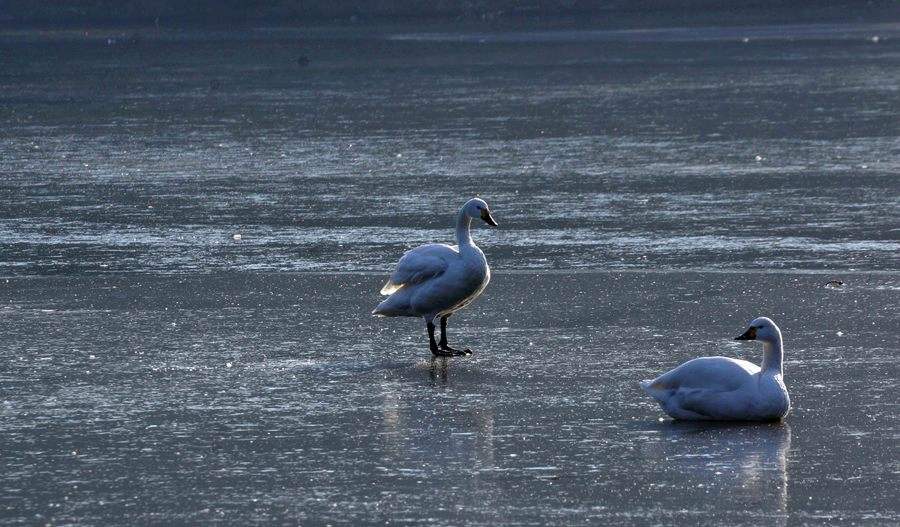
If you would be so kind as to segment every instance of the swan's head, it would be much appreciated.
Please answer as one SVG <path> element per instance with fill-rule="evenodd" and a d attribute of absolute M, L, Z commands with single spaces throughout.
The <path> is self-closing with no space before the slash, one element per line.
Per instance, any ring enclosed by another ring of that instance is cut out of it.
<path fill-rule="evenodd" d="M 742 334 L 734 339 L 737 340 L 758 340 L 766 342 L 773 342 L 781 339 L 781 332 L 777 325 L 770 319 L 766 317 L 759 317 L 750 322 L 749 328 Z"/>
<path fill-rule="evenodd" d="M 498 225 L 492 216 L 488 205 L 484 200 L 477 198 L 473 198 L 464 205 L 462 210 L 468 217 L 482 220 L 489 225 L 494 226 Z"/>

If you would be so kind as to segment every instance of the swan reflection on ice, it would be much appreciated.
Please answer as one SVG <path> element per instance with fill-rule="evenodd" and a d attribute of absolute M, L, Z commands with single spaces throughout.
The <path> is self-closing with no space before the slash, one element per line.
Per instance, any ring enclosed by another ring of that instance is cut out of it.
<path fill-rule="evenodd" d="M 733 499 L 738 496 L 756 504 L 761 513 L 769 515 L 780 525 L 787 521 L 788 503 L 788 458 L 791 440 L 791 429 L 787 423 L 750 425 L 729 423 L 668 421 L 659 423 L 660 441 L 647 441 L 642 449 L 649 463 L 653 463 L 663 471 L 662 481 L 672 481 L 672 485 L 704 488 L 706 502 L 720 498 L 722 503 Z"/>

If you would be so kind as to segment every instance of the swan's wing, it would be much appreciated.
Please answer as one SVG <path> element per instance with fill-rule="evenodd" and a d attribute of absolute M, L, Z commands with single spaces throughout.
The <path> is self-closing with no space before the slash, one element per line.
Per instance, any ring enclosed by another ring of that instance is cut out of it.
<path fill-rule="evenodd" d="M 722 391 L 731 391 L 740 387 L 749 376 L 759 372 L 759 367 L 746 361 L 722 357 L 705 357 L 691 360 L 660 376 L 643 386 L 656 391 L 687 389 L 700 389 Z"/>
<path fill-rule="evenodd" d="M 417 284 L 441 275 L 447 269 L 450 259 L 458 256 L 458 252 L 452 247 L 442 244 L 430 244 L 417 247 L 405 253 L 398 263 L 397 268 L 391 276 L 389 280 L 381 290 L 381 294 L 386 295 L 392 294 L 403 287 Z"/>

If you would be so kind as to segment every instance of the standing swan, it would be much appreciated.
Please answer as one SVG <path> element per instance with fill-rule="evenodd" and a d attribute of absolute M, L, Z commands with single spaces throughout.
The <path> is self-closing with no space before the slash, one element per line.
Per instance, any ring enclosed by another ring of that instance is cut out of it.
<path fill-rule="evenodd" d="M 761 340 L 764 346 L 763 360 L 761 367 L 746 361 L 722 357 L 704 357 L 691 360 L 651 381 L 641 381 L 641 387 L 656 400 L 667 414 L 676 419 L 695 420 L 778 420 L 784 418 L 790 410 L 790 401 L 782 376 L 783 353 L 781 332 L 773 321 L 765 317 L 759 317 L 751 322 L 748 330 L 734 340 Z"/>
<path fill-rule="evenodd" d="M 446 326 L 448 317 L 471 302 L 480 295 L 490 280 L 490 271 L 484 254 L 471 239 L 470 230 L 472 218 L 479 218 L 491 226 L 498 226 L 484 200 L 473 198 L 465 203 L 459 211 L 456 228 L 457 246 L 442 244 L 427 244 L 412 249 L 404 254 L 389 280 L 381 290 L 381 294 L 389 296 L 376 307 L 371 314 L 379 316 L 403 316 L 424 317 L 432 353 L 437 356 L 467 355 L 473 352 L 469 349 L 459 350 L 450 347 L 447 342 Z M 436 344 L 434 336 L 434 319 L 440 317 L 441 332 L 440 341 Z"/>

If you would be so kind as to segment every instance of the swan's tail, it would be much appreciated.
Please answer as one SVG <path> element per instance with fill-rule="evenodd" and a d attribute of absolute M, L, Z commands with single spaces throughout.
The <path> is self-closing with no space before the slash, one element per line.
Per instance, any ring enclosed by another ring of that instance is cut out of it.
<path fill-rule="evenodd" d="M 655 385 L 655 379 L 650 380 L 644 380 L 639 382 L 640 387 L 650 396 L 658 401 L 662 402 L 663 398 L 662 395 L 663 393 L 658 385 Z"/>
<path fill-rule="evenodd" d="M 403 316 L 405 313 L 399 310 L 393 309 L 379 305 L 370 313 L 374 316 L 381 317 L 386 317 Z"/>
<path fill-rule="evenodd" d="M 389 316 L 386 311 L 385 306 L 385 302 L 380 302 L 376 307 L 371 313 L 373 316 L 377 316 L 382 317 Z"/>
<path fill-rule="evenodd" d="M 380 294 L 388 296 L 388 298 L 383 301 L 372 311 L 372 315 L 384 317 L 397 315 L 396 310 L 395 302 L 391 302 L 392 298 L 390 296 L 402 288 L 402 284 L 396 284 L 389 280 L 380 290 Z"/>
<path fill-rule="evenodd" d="M 668 402 L 673 394 L 673 391 L 662 383 L 658 382 L 658 378 L 653 380 L 644 380 L 639 383 L 642 389 L 661 406 L 662 409 L 672 417 L 677 417 L 670 412 L 670 411 Z"/>
<path fill-rule="evenodd" d="M 406 299 L 395 296 L 390 296 L 383 301 L 372 311 L 372 315 L 385 317 L 404 316 L 409 316 L 409 305 Z"/>

